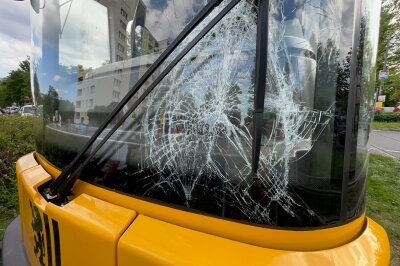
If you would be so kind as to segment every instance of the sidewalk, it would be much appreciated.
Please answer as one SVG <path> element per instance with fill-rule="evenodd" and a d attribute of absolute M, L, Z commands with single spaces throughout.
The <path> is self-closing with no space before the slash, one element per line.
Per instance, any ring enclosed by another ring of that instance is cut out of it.
<path fill-rule="evenodd" d="M 399 161 L 400 161 L 400 131 L 378 130 L 374 130 L 370 133 L 370 137 L 368 146 L 371 153 L 380 154 L 384 155 L 389 156 Z"/>

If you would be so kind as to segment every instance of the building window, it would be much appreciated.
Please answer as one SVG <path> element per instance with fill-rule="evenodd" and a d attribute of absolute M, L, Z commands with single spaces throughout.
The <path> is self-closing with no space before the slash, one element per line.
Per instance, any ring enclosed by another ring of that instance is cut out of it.
<path fill-rule="evenodd" d="M 90 99 L 89 102 L 89 107 L 93 107 L 94 100 L 92 99 Z"/>
<path fill-rule="evenodd" d="M 78 89 L 77 94 L 77 96 L 81 96 L 82 94 L 82 89 Z"/>
<path fill-rule="evenodd" d="M 121 19 L 120 21 L 120 25 L 122 29 L 126 30 L 127 24 L 126 26 L 126 22 L 125 24 Z"/>
<path fill-rule="evenodd" d="M 121 80 L 114 78 L 114 86 L 119 87 L 121 87 Z"/>
<path fill-rule="evenodd" d="M 126 36 L 121 32 L 119 32 L 119 35 L 120 41 L 121 39 L 124 43 L 126 40 Z"/>
<path fill-rule="evenodd" d="M 118 99 L 119 99 L 120 92 L 116 91 L 113 91 L 112 96 L 113 98 Z"/>
<path fill-rule="evenodd" d="M 116 56 L 116 61 L 122 61 L 123 59 L 121 56 L 117 55 Z"/>
<path fill-rule="evenodd" d="M 127 12 L 122 8 L 121 9 L 121 16 L 125 18 L 127 21 L 128 16 Z"/>
<path fill-rule="evenodd" d="M 90 93 L 93 94 L 94 94 L 95 90 L 95 85 L 92 85 L 90 88 Z"/>
<path fill-rule="evenodd" d="M 76 103 L 76 107 L 79 108 L 81 107 L 81 101 L 77 101 Z"/>
<path fill-rule="evenodd" d="M 125 47 L 119 43 L 118 44 L 118 50 L 123 53 L 125 52 Z"/>

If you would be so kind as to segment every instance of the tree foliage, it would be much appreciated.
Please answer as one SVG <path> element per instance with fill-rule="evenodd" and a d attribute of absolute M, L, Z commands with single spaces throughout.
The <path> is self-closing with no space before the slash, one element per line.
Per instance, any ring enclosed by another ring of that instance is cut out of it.
<path fill-rule="evenodd" d="M 387 97 L 385 105 L 390 106 L 396 105 L 399 100 L 398 96 L 400 93 L 400 0 L 388 1 L 390 0 L 384 0 L 381 11 L 380 30 L 379 42 L 377 60 L 377 69 L 380 70 L 384 69 L 385 55 L 386 57 L 386 65 L 389 72 L 389 79 L 385 80 L 384 85 L 384 92 Z M 381 87 L 381 81 L 377 79 L 376 87 Z"/>
<path fill-rule="evenodd" d="M 50 122 L 52 119 L 53 115 L 55 115 L 55 111 L 58 110 L 59 110 L 59 96 L 56 90 L 51 86 L 49 86 L 48 94 L 43 97 L 43 113 L 46 119 L 48 119 Z"/>
<path fill-rule="evenodd" d="M 19 63 L 19 68 L 16 70 L 12 70 L 7 77 L 2 80 L 0 84 L 0 106 L 9 106 L 14 103 L 18 105 L 22 105 L 26 103 L 31 103 L 32 99 L 30 81 L 30 64 L 29 58 Z"/>
<path fill-rule="evenodd" d="M 96 106 L 92 109 L 88 110 L 87 115 L 89 118 L 89 124 L 93 126 L 99 126 L 107 117 L 113 110 L 116 106 L 117 106 L 118 102 L 112 102 L 107 106 Z"/>
<path fill-rule="evenodd" d="M 75 107 L 73 103 L 67 100 L 60 100 L 59 103 L 59 112 L 61 116 L 63 121 L 70 123 L 74 123 L 73 122 L 75 111 Z"/>

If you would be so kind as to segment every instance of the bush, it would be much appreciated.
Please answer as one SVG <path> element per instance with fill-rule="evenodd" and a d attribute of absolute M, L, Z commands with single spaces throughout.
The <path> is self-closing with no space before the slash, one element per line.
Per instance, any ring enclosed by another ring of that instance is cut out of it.
<path fill-rule="evenodd" d="M 0 240 L 2 237 L 5 229 L 8 224 L 18 213 L 18 200 L 17 185 L 15 167 L 15 163 L 18 158 L 34 150 L 34 143 L 32 133 L 32 127 L 33 117 L 21 117 L 17 115 L 5 115 L 0 117 Z"/>
<path fill-rule="evenodd" d="M 381 122 L 400 122 L 400 112 L 379 112 L 375 113 L 374 121 Z"/>

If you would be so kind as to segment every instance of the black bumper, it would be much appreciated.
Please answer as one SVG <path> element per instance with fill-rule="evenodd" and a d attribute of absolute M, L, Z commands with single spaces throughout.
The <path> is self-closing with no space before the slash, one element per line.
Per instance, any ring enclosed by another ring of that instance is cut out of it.
<path fill-rule="evenodd" d="M 26 255 L 23 245 L 21 241 L 20 222 L 20 218 L 19 216 L 13 220 L 9 225 L 6 230 L 3 238 L 2 251 L 2 260 L 3 266 L 29 266 L 30 264 Z"/>

